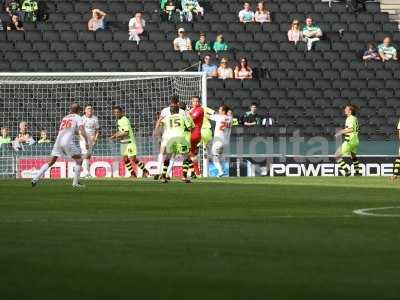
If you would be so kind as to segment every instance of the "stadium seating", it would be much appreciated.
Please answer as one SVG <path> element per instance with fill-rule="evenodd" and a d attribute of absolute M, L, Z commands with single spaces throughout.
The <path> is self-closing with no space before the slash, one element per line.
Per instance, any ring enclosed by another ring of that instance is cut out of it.
<path fill-rule="evenodd" d="M 371 62 L 366 65 L 361 61 L 360 52 L 370 40 L 379 42 L 386 36 L 391 36 L 396 43 L 400 37 L 397 23 L 390 21 L 387 14 L 380 11 L 379 3 L 368 2 L 366 12 L 352 13 L 343 4 L 334 3 L 332 7 L 320 0 L 280 0 L 266 1 L 274 22 L 270 24 L 239 24 L 237 16 L 243 2 L 238 0 L 202 1 L 206 11 L 204 19 L 199 19 L 192 23 L 177 24 L 171 23 L 160 23 L 159 0 L 130 1 L 126 0 L 68 1 L 47 0 L 49 21 L 26 25 L 25 32 L 0 32 L 0 72 L 45 71 L 155 71 L 182 70 L 195 64 L 203 55 L 194 52 L 178 53 L 172 50 L 172 41 L 176 36 L 176 28 L 183 26 L 192 40 L 197 40 L 199 31 L 206 31 L 208 39 L 213 40 L 218 33 L 223 33 L 231 48 L 229 52 L 220 54 L 213 59 L 228 56 L 232 68 L 240 57 L 247 57 L 257 79 L 246 81 L 209 79 L 208 91 L 209 101 L 213 106 L 223 102 L 231 105 L 237 115 L 242 114 L 249 104 L 254 101 L 259 103 L 261 113 L 270 112 L 280 126 L 296 126 L 306 135 L 323 134 L 333 135 L 336 127 L 343 126 L 340 107 L 349 100 L 361 106 L 360 119 L 369 123 L 360 134 L 365 138 L 391 139 L 394 135 L 393 115 L 400 116 L 400 70 L 398 62 Z M 324 40 L 317 43 L 315 51 L 307 52 L 303 43 L 297 46 L 287 43 L 287 31 L 293 19 L 304 20 L 309 14 L 325 33 Z M 139 45 L 128 40 L 127 28 L 130 17 L 135 11 L 145 11 L 146 33 Z M 92 6 L 107 11 L 108 30 L 88 33 L 86 28 Z M 8 16 L 0 11 L 0 16 L 4 21 Z M 279 134 L 271 128 L 267 134 Z M 383 122 L 377 122 L 376 118 L 382 118 Z M 343 28 L 343 35 L 338 33 Z"/>

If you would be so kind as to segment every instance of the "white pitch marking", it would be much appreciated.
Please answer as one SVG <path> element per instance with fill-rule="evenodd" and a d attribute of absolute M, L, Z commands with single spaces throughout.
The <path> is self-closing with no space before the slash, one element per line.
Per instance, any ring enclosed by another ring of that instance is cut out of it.
<path fill-rule="evenodd" d="M 353 213 L 359 215 L 363 216 L 382 217 L 400 217 L 400 214 L 386 214 L 374 213 L 371 211 L 377 211 L 395 209 L 400 209 L 400 206 L 392 206 L 390 207 L 385 207 L 367 208 L 354 210 Z"/>

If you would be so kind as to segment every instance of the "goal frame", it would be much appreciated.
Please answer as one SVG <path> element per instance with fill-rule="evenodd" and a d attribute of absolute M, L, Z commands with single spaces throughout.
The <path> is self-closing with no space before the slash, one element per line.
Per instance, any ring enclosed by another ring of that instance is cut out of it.
<path fill-rule="evenodd" d="M 205 72 L 171 72 L 165 71 L 167 72 L 40 72 L 36 73 L 30 72 L 0 72 L 0 78 L 5 77 L 9 79 L 21 77 L 37 77 L 40 81 L 40 78 L 49 77 L 76 77 L 74 78 L 93 76 L 93 77 L 98 76 L 98 77 L 105 76 L 109 77 L 134 76 L 138 77 L 141 76 L 145 77 L 148 76 L 158 76 L 162 77 L 164 76 L 168 77 L 179 76 L 196 76 L 201 77 L 201 101 L 203 106 L 207 106 L 207 76 Z M 201 159 L 203 163 L 203 168 L 202 172 L 203 177 L 208 177 L 208 156 L 206 152 L 203 148 L 202 155 Z"/>

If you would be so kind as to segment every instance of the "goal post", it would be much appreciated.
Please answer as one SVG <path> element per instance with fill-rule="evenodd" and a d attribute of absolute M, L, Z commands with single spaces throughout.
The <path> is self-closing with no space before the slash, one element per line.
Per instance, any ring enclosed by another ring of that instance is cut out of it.
<path fill-rule="evenodd" d="M 154 127 L 159 114 L 164 107 L 168 106 L 172 96 L 177 96 L 181 102 L 190 105 L 193 96 L 201 96 L 203 105 L 207 105 L 207 76 L 201 72 L 115 72 L 111 73 L 0 73 L 0 128 L 8 128 L 12 144 L 6 143 L 0 145 L 0 177 L 10 176 L 30 178 L 47 159 L 57 135 L 60 121 L 66 115 L 72 102 L 78 102 L 82 107 L 88 104 L 92 105 L 99 120 L 101 135 L 94 149 L 90 175 L 100 177 L 120 177 L 127 176 L 123 165 L 120 161 L 119 144 L 110 141 L 109 137 L 117 130 L 116 122 L 111 113 L 112 106 L 121 106 L 134 127 L 138 149 L 138 156 L 143 159 L 152 173 L 158 172 L 156 163 L 159 152 L 159 140 L 154 135 Z M 61 160 L 45 177 L 69 177 L 72 161 Z M 26 129 L 33 138 L 31 142 L 18 142 L 18 137 L 24 124 L 28 125 Z M 204 176 L 207 176 L 207 155 L 201 151 L 199 158 Z M 39 142 L 41 135 L 47 135 L 50 142 Z"/>

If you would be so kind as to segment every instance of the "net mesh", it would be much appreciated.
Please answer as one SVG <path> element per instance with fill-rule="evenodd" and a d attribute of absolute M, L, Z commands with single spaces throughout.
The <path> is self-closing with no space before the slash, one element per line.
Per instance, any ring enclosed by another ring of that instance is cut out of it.
<path fill-rule="evenodd" d="M 9 135 L 13 142 L 20 132 L 19 124 L 23 121 L 28 122 L 28 131 L 35 141 L 32 145 L 25 143 L 2 144 L 0 154 L 0 175 L 29 177 L 39 163 L 49 155 L 57 135 L 60 121 L 67 114 L 71 102 L 77 102 L 82 105 L 89 104 L 93 105 L 95 114 L 99 120 L 101 135 L 93 151 L 94 157 L 119 157 L 119 144 L 111 142 L 108 138 L 117 130 L 116 121 L 112 116 L 111 111 L 112 106 L 117 105 L 122 107 L 135 129 L 138 152 L 138 156 L 157 156 L 159 149 L 158 141 L 153 138 L 154 126 L 160 111 L 169 104 L 171 97 L 175 95 L 183 102 L 189 104 L 193 96 L 202 94 L 202 74 L 193 74 L 171 75 L 164 74 L 156 75 L 148 75 L 144 73 L 136 75 L 94 75 L 26 76 L 10 76 L 0 75 L 0 127 L 9 128 Z M 50 143 L 39 144 L 41 130 L 46 130 Z"/>

